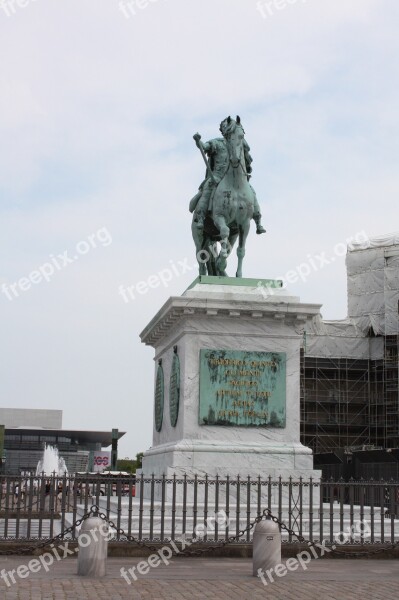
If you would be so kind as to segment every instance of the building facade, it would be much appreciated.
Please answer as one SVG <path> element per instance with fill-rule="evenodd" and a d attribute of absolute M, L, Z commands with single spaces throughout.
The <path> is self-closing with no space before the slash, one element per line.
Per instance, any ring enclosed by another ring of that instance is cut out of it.
<path fill-rule="evenodd" d="M 3 458 L 1 468 L 2 472 L 8 474 L 35 473 L 39 461 L 42 457 L 45 444 L 50 445 L 58 448 L 60 454 L 64 459 L 69 472 L 87 471 L 92 468 L 91 460 L 94 453 L 110 446 L 112 442 L 112 432 L 62 429 L 62 411 L 58 410 L 32 409 L 16 409 L 0 408 L 0 424 L 4 424 L 4 443 Z M 118 432 L 118 439 L 123 436 L 125 432 Z"/>

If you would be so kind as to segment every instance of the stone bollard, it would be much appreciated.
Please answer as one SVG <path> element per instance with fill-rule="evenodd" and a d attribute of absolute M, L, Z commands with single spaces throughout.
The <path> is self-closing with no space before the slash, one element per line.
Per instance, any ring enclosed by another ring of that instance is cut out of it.
<path fill-rule="evenodd" d="M 266 570 L 274 568 L 281 563 L 281 535 L 278 524 L 269 519 L 259 521 L 255 527 L 253 538 L 253 576 L 259 576 L 258 572 L 261 568 L 264 574 Z"/>
<path fill-rule="evenodd" d="M 108 525 L 99 517 L 90 517 L 83 522 L 79 533 L 78 542 L 79 547 L 78 562 L 78 575 L 90 577 L 102 577 L 106 575 L 106 567 L 108 547 Z"/>

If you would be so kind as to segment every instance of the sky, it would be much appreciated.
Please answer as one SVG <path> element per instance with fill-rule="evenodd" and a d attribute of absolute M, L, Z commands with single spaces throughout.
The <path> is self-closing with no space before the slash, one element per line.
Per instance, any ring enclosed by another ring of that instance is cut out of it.
<path fill-rule="evenodd" d="M 219 124 L 225 117 L 240 114 L 254 161 L 252 183 L 261 206 L 267 235 L 249 235 L 244 266 L 244 277 L 288 279 L 290 291 L 306 302 L 321 304 L 324 319 L 346 318 L 345 246 L 348 241 L 397 231 L 399 176 L 399 49 L 398 0 L 17 0 L 0 0 L 0 226 L 0 405 L 4 407 L 62 409 L 64 428 L 109 430 L 115 428 L 128 432 L 120 442 L 119 457 L 130 457 L 150 447 L 152 440 L 154 350 L 140 343 L 139 334 L 170 296 L 180 296 L 197 275 L 188 204 L 203 179 L 204 165 L 192 137 L 198 131 L 204 140 L 219 136 Z M 139 284 L 157 276 L 158 287 Z M 227 270 L 234 276 L 236 260 L 233 256 Z"/>

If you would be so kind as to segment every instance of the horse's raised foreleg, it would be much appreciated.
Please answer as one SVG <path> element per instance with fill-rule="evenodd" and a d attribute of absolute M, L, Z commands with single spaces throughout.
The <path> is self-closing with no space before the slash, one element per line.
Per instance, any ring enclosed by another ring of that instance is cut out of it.
<path fill-rule="evenodd" d="M 237 248 L 237 252 L 238 262 L 237 268 L 236 277 L 242 277 L 242 267 L 243 259 L 245 255 L 245 246 L 250 227 L 250 221 L 248 220 L 245 224 L 240 227 L 239 236 L 239 244 Z"/>

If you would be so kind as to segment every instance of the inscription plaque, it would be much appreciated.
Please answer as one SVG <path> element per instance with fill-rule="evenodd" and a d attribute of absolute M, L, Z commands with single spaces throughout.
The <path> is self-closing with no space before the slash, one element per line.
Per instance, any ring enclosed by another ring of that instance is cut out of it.
<path fill-rule="evenodd" d="M 257 352 L 222 350 L 209 350 L 201 349 L 200 354 L 200 382 L 199 425 L 231 426 L 240 427 L 271 427 L 284 428 L 286 424 L 286 354 L 279 352 Z"/>
<path fill-rule="evenodd" d="M 163 369 L 161 364 L 158 365 L 157 373 L 155 391 L 155 423 L 156 431 L 159 432 L 161 431 L 163 418 L 164 400 L 164 376 Z"/>
<path fill-rule="evenodd" d="M 180 390 L 180 364 L 179 357 L 175 351 L 173 358 L 171 374 L 170 378 L 169 395 L 169 406 L 170 420 L 172 427 L 175 427 L 177 423 L 179 410 Z"/>

